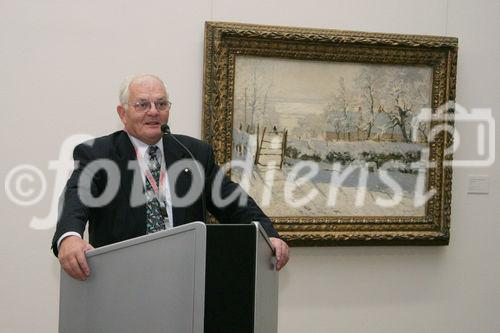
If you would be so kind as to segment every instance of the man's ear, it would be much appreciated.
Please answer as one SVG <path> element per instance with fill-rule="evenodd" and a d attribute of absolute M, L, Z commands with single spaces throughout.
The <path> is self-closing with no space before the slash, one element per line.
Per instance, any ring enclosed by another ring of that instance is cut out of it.
<path fill-rule="evenodd" d="M 118 105 L 117 108 L 117 112 L 120 118 L 120 119 L 125 126 L 126 119 L 125 115 L 126 111 L 124 107 L 120 105 Z"/>

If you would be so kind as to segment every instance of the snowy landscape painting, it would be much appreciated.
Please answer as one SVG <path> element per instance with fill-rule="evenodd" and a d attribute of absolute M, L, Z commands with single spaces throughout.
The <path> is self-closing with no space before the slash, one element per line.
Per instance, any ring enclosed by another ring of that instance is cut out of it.
<path fill-rule="evenodd" d="M 293 246 L 370 245 L 448 245 L 450 236 L 452 167 L 455 130 L 454 126 L 458 41 L 455 37 L 352 31 L 332 29 L 277 26 L 227 22 L 205 22 L 202 137 L 213 147 L 215 160 L 230 177 L 244 188 L 268 216 L 281 237 Z M 244 204 L 246 196 L 239 196 L 239 203 Z M 210 223 L 222 222 L 211 216 Z"/>
<path fill-rule="evenodd" d="M 432 80 L 432 68 L 428 66 L 392 65 L 297 60 L 293 59 L 236 55 L 233 106 L 232 159 L 246 163 L 251 173 L 245 184 L 243 168 L 233 168 L 232 179 L 243 183 L 244 187 L 268 215 L 273 217 L 292 216 L 425 216 L 425 204 L 416 204 L 416 192 L 427 189 L 426 169 L 417 167 L 428 157 L 422 152 L 428 147 L 429 124 L 418 119 L 419 112 L 431 108 Z M 289 204 L 291 196 L 295 202 L 308 195 L 312 196 L 300 204 Z M 304 173 L 310 176 L 299 180 Z M 332 200 L 332 186 L 335 190 Z"/>

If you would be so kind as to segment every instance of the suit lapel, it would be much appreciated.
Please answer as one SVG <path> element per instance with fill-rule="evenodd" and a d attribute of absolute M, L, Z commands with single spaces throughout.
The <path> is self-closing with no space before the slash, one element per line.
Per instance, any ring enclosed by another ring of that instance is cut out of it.
<path fill-rule="evenodd" d="M 176 142 L 172 138 L 170 134 L 163 137 L 163 144 L 167 174 L 172 200 L 172 208 L 174 227 L 185 223 L 185 211 L 186 207 L 180 207 L 176 204 L 174 193 L 178 195 L 181 193 L 186 193 L 192 183 L 186 177 L 180 176 L 174 178 L 169 171 L 172 165 L 176 162 L 185 158 L 189 158 L 189 154 Z"/>
<path fill-rule="evenodd" d="M 121 184 L 120 188 L 123 195 L 122 200 L 124 200 L 121 207 L 129 207 L 132 213 L 134 226 L 133 225 L 133 230 L 140 234 L 146 234 L 146 210 L 144 190 L 142 179 L 142 174 L 139 167 L 134 147 L 127 133 L 123 131 L 118 137 L 116 147 L 116 152 L 118 156 L 118 165 L 121 172 Z"/>

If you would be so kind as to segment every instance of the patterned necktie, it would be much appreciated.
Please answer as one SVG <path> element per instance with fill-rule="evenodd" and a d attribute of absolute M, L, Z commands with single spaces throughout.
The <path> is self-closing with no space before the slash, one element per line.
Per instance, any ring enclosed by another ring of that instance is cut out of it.
<path fill-rule="evenodd" d="M 168 216 L 163 217 L 158 199 L 158 197 L 155 193 L 148 178 L 146 178 L 146 185 L 145 187 L 147 200 L 146 207 L 147 220 L 147 224 L 146 228 L 147 234 L 153 233 L 165 229 L 165 225 L 168 220 Z M 159 191 L 160 177 L 160 173 L 161 165 L 157 155 L 158 150 L 158 146 L 149 146 L 148 151 L 149 157 L 148 166 L 151 173 L 156 183 Z"/>

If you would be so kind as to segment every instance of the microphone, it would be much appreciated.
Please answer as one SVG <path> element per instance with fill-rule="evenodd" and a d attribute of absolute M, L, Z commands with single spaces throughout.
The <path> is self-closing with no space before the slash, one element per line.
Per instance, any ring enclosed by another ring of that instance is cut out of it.
<path fill-rule="evenodd" d="M 167 135 L 171 134 L 170 128 L 167 123 L 165 123 L 161 125 L 161 131 L 165 136 L 165 134 Z"/>
<path fill-rule="evenodd" d="M 195 157 L 189 149 L 172 134 L 169 125 L 165 123 L 161 125 L 161 132 L 165 135 L 169 136 L 171 138 L 180 146 L 187 152 L 193 161 L 196 161 Z M 208 223 L 206 213 L 206 205 L 204 193 L 205 189 L 204 185 L 203 188 L 201 195 L 202 203 L 203 214 L 203 218 L 205 223 Z M 204 180 L 205 178 L 203 173 L 199 167 L 198 164 L 194 163 L 197 169 L 201 179 Z"/>

